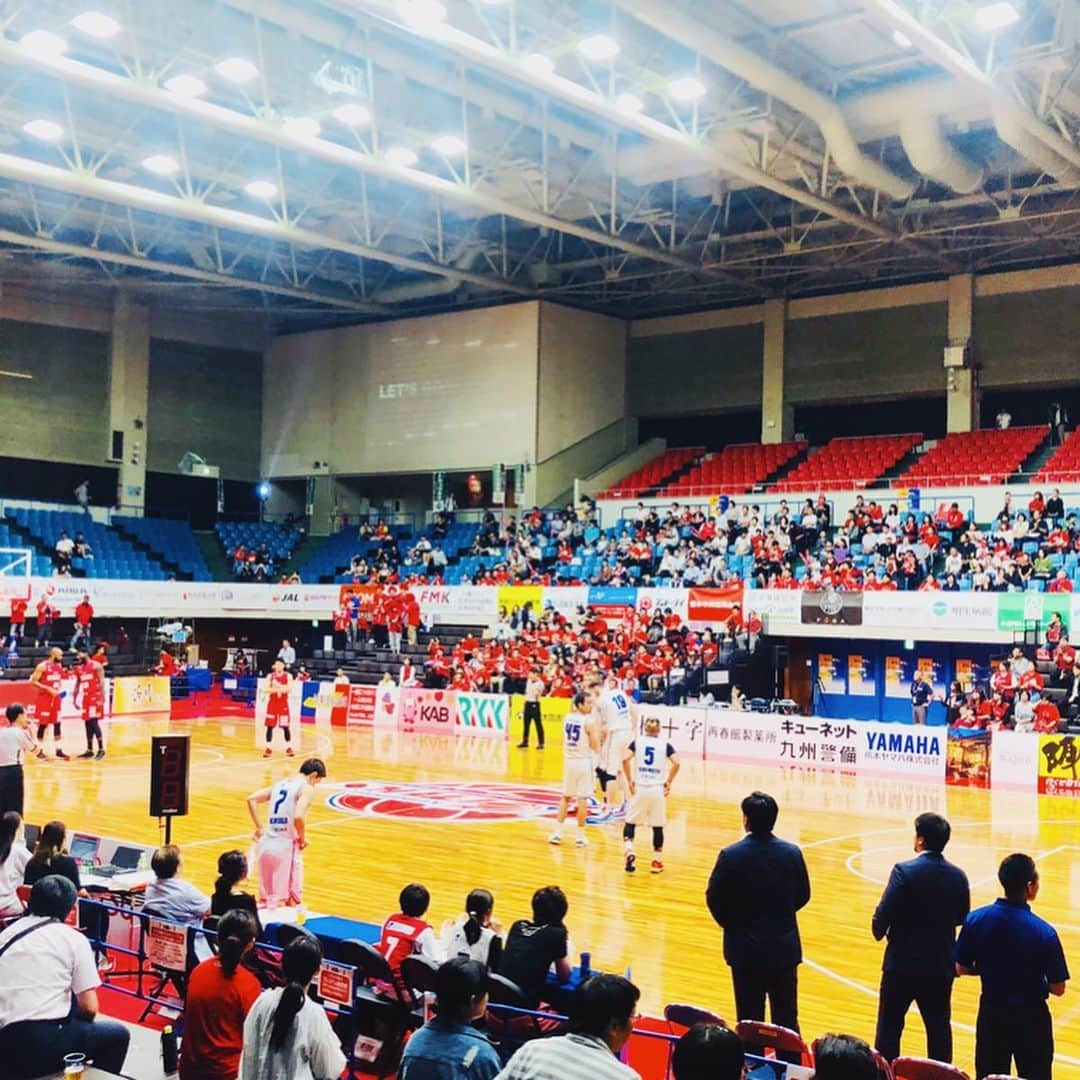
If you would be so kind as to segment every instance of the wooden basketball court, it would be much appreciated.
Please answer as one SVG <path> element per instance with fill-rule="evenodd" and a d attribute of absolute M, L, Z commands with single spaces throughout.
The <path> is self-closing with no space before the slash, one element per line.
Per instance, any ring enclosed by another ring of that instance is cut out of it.
<path fill-rule="evenodd" d="M 319 752 L 330 769 L 309 820 L 311 845 L 305 858 L 307 908 L 378 922 L 395 909 L 401 885 L 419 880 L 432 891 L 429 919 L 437 927 L 460 912 L 470 887 L 488 886 L 496 895 L 496 914 L 504 925 L 528 913 L 530 894 L 539 884 L 560 884 L 570 899 L 568 923 L 575 952 L 590 951 L 594 969 L 624 972 L 629 966 L 650 1014 L 672 1001 L 699 1003 L 734 1021 L 730 980 L 721 956 L 721 936 L 704 906 L 704 889 L 717 850 L 741 834 L 738 801 L 755 786 L 772 793 L 782 806 L 777 833 L 804 846 L 814 895 L 800 918 L 806 961 L 800 972 L 801 1024 L 808 1039 L 838 1029 L 872 1039 L 882 947 L 869 934 L 871 914 L 893 861 L 911 856 L 912 818 L 926 809 L 946 813 L 954 827 L 948 855 L 968 872 L 976 905 L 999 896 L 995 875 L 998 861 L 1011 850 L 1029 851 L 1039 863 L 1043 887 L 1034 909 L 1058 927 L 1075 978 L 1064 999 L 1052 999 L 1057 1045 L 1057 1077 L 1080 1076 L 1080 800 L 1030 794 L 938 787 L 813 772 L 685 763 L 672 796 L 663 875 L 647 873 L 649 829 L 638 830 L 639 873 L 624 874 L 620 825 L 589 826 L 589 848 L 549 846 L 550 820 L 533 816 L 549 804 L 540 788 L 555 792 L 562 769 L 558 749 L 520 751 L 501 743 L 304 726 L 302 750 L 295 761 L 258 756 L 251 720 L 224 718 L 200 721 L 124 721 L 111 724 L 105 762 L 31 762 L 27 767 L 27 820 L 61 817 L 70 827 L 147 843 L 158 842 L 158 824 L 147 816 L 149 735 L 186 730 L 192 734 L 192 813 L 175 822 L 174 838 L 185 850 L 185 875 L 206 892 L 212 891 L 218 853 L 233 847 L 247 851 L 252 832 L 243 799 L 250 791 L 294 771 L 301 757 Z M 953 993 L 957 1064 L 971 1072 L 978 981 L 964 979 Z M 913 1012 L 902 1048 L 908 1054 L 925 1052 L 921 1023 Z M 67 752 L 81 750 L 81 724 L 66 731 Z M 327 805 L 334 795 L 344 796 L 352 810 Z"/>

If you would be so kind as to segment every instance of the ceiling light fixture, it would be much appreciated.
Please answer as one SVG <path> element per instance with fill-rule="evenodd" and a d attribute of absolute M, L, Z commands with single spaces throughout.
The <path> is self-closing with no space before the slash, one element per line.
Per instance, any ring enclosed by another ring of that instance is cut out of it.
<path fill-rule="evenodd" d="M 445 134 L 434 139 L 431 144 L 434 150 L 445 157 L 456 157 L 465 154 L 467 147 L 466 141 L 456 134 Z"/>
<path fill-rule="evenodd" d="M 71 20 L 72 25 L 81 32 L 96 39 L 105 40 L 116 36 L 121 30 L 120 21 L 101 11 L 91 10 L 78 15 Z"/>
<path fill-rule="evenodd" d="M 219 75 L 231 82 L 240 85 L 250 82 L 258 76 L 259 72 L 257 66 L 248 59 L 241 57 L 230 57 L 218 63 L 215 68 Z"/>
<path fill-rule="evenodd" d="M 644 108 L 644 102 L 639 96 L 631 92 L 624 92 L 617 95 L 614 102 L 616 109 L 625 114 L 632 115 L 641 112 Z"/>
<path fill-rule="evenodd" d="M 1002 29 L 1019 21 L 1020 14 L 1014 5 L 1006 0 L 981 5 L 975 9 L 974 18 L 976 24 L 981 30 L 992 31 Z"/>
<path fill-rule="evenodd" d="M 578 49 L 586 59 L 599 62 L 612 59 L 620 52 L 620 45 L 610 36 L 603 33 L 598 33 L 582 39 L 578 44 Z"/>
<path fill-rule="evenodd" d="M 409 168 L 415 165 L 418 160 L 418 155 L 410 148 L 398 146 L 389 148 L 385 153 L 384 157 L 391 164 L 403 168 Z"/>
<path fill-rule="evenodd" d="M 367 105 L 357 102 L 351 102 L 337 106 L 332 112 L 332 116 L 341 123 L 353 127 L 360 127 L 369 125 L 372 120 L 371 111 Z"/>
<path fill-rule="evenodd" d="M 278 193 L 277 185 L 269 181 L 260 179 L 249 182 L 244 189 L 247 194 L 254 198 L 264 200 L 270 200 L 276 197 Z"/>
<path fill-rule="evenodd" d="M 535 75 L 544 76 L 550 76 L 554 73 L 555 65 L 553 61 L 545 55 L 540 53 L 532 53 L 523 57 L 521 61 L 522 67 L 529 72 Z"/>
<path fill-rule="evenodd" d="M 670 80 L 667 87 L 669 96 L 675 101 L 687 103 L 697 101 L 705 95 L 706 88 L 703 82 L 696 76 L 683 76 Z"/>
<path fill-rule="evenodd" d="M 321 132 L 321 126 L 316 118 L 308 117 L 292 117 L 284 120 L 282 125 L 283 129 L 288 135 L 298 138 L 305 138 L 309 139 L 318 137 Z"/>
<path fill-rule="evenodd" d="M 170 176 L 176 173 L 180 167 L 175 157 L 164 153 L 147 156 L 141 163 L 146 170 L 160 176 Z"/>
<path fill-rule="evenodd" d="M 45 30 L 33 30 L 22 36 L 19 41 L 19 46 L 27 53 L 38 58 L 55 58 L 63 55 L 68 49 L 67 41 L 59 35 Z"/>
<path fill-rule="evenodd" d="M 24 124 L 22 130 L 33 138 L 48 142 L 54 142 L 60 139 L 65 131 L 58 122 L 46 119 L 35 119 Z"/>
<path fill-rule="evenodd" d="M 399 11 L 403 19 L 410 25 L 421 30 L 431 29 L 445 21 L 447 17 L 447 8 L 438 0 L 400 0 Z"/>
<path fill-rule="evenodd" d="M 164 84 L 165 89 L 181 97 L 190 98 L 197 98 L 206 93 L 207 88 L 205 82 L 196 76 L 189 74 L 180 74 L 167 79 Z"/>

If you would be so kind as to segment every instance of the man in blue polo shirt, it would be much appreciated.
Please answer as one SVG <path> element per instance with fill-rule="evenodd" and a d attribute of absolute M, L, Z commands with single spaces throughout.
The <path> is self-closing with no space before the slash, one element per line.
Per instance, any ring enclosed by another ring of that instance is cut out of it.
<path fill-rule="evenodd" d="M 1054 1052 L 1052 1018 L 1046 1002 L 1048 995 L 1063 996 L 1069 975 L 1059 937 L 1051 925 L 1032 913 L 1029 905 L 1039 893 L 1039 877 L 1034 861 L 1026 854 L 1015 853 L 1004 858 L 997 873 L 1006 897 L 970 913 L 954 947 L 957 975 L 979 975 L 982 985 L 976 1028 L 976 1076 L 980 1079 L 992 1074 L 1009 1074 L 1011 1059 L 1015 1059 L 1017 1074 L 1029 1080 L 1050 1080 Z"/>

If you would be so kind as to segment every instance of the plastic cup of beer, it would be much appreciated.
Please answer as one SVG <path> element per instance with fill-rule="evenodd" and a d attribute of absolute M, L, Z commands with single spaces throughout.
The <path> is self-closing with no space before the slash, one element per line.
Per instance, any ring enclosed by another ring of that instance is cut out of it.
<path fill-rule="evenodd" d="M 63 1075 L 66 1080 L 75 1080 L 84 1076 L 86 1060 L 86 1055 L 82 1053 L 71 1053 L 63 1057 L 64 1070 Z"/>

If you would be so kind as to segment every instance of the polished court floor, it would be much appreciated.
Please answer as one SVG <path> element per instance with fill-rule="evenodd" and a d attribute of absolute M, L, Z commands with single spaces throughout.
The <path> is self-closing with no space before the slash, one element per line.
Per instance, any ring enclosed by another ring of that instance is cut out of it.
<path fill-rule="evenodd" d="M 733 1021 L 733 1000 L 719 934 L 704 905 L 704 889 L 717 850 L 741 834 L 738 801 L 755 786 L 772 793 L 782 806 L 777 833 L 804 846 L 814 895 L 800 919 L 806 960 L 800 971 L 801 1023 L 808 1038 L 839 1029 L 872 1039 L 882 947 L 869 934 L 870 917 L 893 862 L 910 856 L 913 816 L 925 810 L 944 812 L 954 824 L 949 856 L 970 875 L 975 905 L 998 896 L 996 865 L 1009 851 L 1029 851 L 1039 862 L 1043 887 L 1034 908 L 1058 927 L 1075 979 L 1064 999 L 1052 999 L 1058 1052 L 1056 1076 L 1080 1078 L 1080 799 L 938 787 L 804 771 L 685 762 L 669 804 L 664 874 L 647 873 L 648 830 L 639 830 L 639 872 L 631 877 L 623 872 L 621 830 L 615 823 L 590 825 L 587 849 L 546 843 L 562 759 L 557 749 L 519 751 L 504 744 L 306 726 L 300 756 L 318 751 L 330 768 L 309 820 L 311 845 L 305 856 L 307 908 L 378 922 L 393 910 L 401 885 L 419 880 L 432 891 L 430 921 L 437 926 L 460 913 L 468 889 L 484 885 L 496 895 L 496 914 L 505 925 L 529 912 L 529 896 L 538 885 L 558 883 L 570 897 L 568 923 L 575 952 L 590 951 L 594 968 L 630 973 L 643 992 L 643 1009 L 655 1013 L 672 1000 L 699 1003 Z M 231 847 L 247 850 L 252 834 L 243 799 L 250 791 L 296 770 L 297 761 L 261 758 L 250 720 L 212 719 L 196 721 L 138 720 L 111 723 L 107 760 L 34 763 L 27 766 L 27 818 L 36 822 L 59 816 L 72 828 L 154 844 L 160 832 L 148 813 L 149 735 L 168 731 L 191 732 L 193 751 L 191 814 L 174 822 L 174 838 L 185 851 L 185 875 L 207 892 L 212 889 L 217 855 Z M 964 979 L 953 993 L 958 1065 L 971 1072 L 977 981 Z M 925 1052 L 920 1020 L 912 1012 L 902 1048 L 913 1055 Z M 82 749 L 75 724 L 65 738 L 68 751 Z"/>

